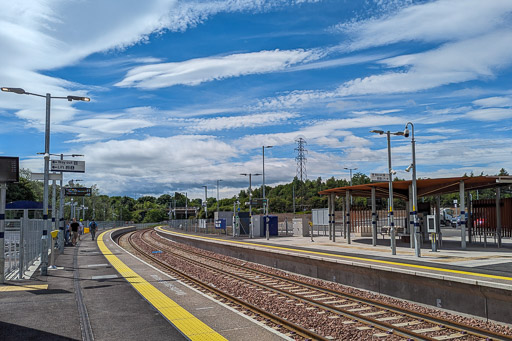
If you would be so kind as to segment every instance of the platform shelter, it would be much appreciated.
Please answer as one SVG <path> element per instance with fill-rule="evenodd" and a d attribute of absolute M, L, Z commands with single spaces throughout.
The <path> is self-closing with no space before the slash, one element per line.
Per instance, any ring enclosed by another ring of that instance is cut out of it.
<path fill-rule="evenodd" d="M 512 186 L 512 176 L 477 176 L 475 177 L 459 177 L 428 179 L 420 179 L 416 181 L 418 198 L 432 196 L 436 198 L 435 212 L 438 228 L 440 224 L 440 194 L 459 193 L 461 212 L 460 226 L 461 234 L 461 248 L 465 250 L 467 236 L 471 243 L 474 236 L 481 234 L 485 236 L 492 234 L 496 239 L 499 248 L 503 237 L 512 237 L 512 200 L 506 199 L 501 199 L 501 188 Z M 335 241 L 335 200 L 337 196 L 343 198 L 344 212 L 344 233 L 350 244 L 350 236 L 354 226 L 365 226 L 371 230 L 373 245 L 377 246 L 377 236 L 379 232 L 377 228 L 377 211 L 376 198 L 388 199 L 389 195 L 389 182 L 379 182 L 366 184 L 342 187 L 324 190 L 318 194 L 328 196 L 329 234 L 331 240 Z M 393 197 L 404 200 L 409 214 L 408 220 L 410 224 L 405 224 L 403 235 L 409 235 L 413 228 L 413 217 L 420 209 L 412 210 L 412 180 L 393 181 Z M 369 198 L 371 202 L 371 222 L 368 215 L 358 215 L 360 222 L 351 218 L 351 196 Z M 493 187 L 496 191 L 493 210 L 491 201 L 482 202 L 474 201 L 478 214 L 473 214 L 473 208 L 470 201 L 466 201 L 466 195 L 469 191 L 487 189 Z M 469 236 L 466 235 L 466 228 L 468 228 Z M 411 237 L 411 248 L 413 243 Z M 419 232 L 425 234 L 426 231 Z M 468 211 L 466 216 L 466 207 Z"/>

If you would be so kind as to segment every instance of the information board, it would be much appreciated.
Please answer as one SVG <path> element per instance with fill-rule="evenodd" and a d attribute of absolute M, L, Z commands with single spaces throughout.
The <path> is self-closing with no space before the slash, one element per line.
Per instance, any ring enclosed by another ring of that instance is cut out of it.
<path fill-rule="evenodd" d="M 85 171 L 85 161 L 63 160 L 51 160 L 51 171 L 66 172 L 75 172 L 84 173 Z"/>
<path fill-rule="evenodd" d="M 91 188 L 80 187 L 76 187 L 72 188 L 71 187 L 67 187 L 66 189 L 65 187 L 65 196 L 91 196 L 92 190 L 91 192 Z"/>
<path fill-rule="evenodd" d="M 388 182 L 389 180 L 389 174 L 387 173 L 370 173 L 370 180 L 373 182 Z"/>
<path fill-rule="evenodd" d="M 19 157 L 5 157 L 1 156 L 0 159 L 0 183 L 19 182 Z"/>

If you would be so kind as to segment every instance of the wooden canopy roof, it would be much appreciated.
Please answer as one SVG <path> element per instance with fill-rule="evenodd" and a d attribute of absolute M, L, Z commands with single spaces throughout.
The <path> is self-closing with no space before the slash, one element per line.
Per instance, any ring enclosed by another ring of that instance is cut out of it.
<path fill-rule="evenodd" d="M 478 176 L 474 177 L 458 177 L 430 179 L 419 179 L 416 181 L 417 185 L 417 191 L 418 197 L 445 194 L 458 192 L 460 181 L 464 181 L 464 187 L 466 191 L 489 188 L 493 188 L 499 186 L 508 186 L 512 185 L 512 176 Z M 328 195 L 333 193 L 339 196 L 345 196 L 349 189 L 353 197 L 371 197 L 371 188 L 375 188 L 377 198 L 384 198 L 389 197 L 389 182 L 380 182 L 374 183 L 342 187 L 325 190 L 318 193 L 321 195 Z M 393 197 L 408 200 L 408 190 L 413 181 L 405 180 L 403 181 L 393 181 Z"/>

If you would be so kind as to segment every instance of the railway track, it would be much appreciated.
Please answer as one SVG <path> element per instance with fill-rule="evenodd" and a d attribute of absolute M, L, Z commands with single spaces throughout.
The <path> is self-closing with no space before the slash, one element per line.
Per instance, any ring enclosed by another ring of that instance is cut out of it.
<path fill-rule="evenodd" d="M 184 272 L 170 266 L 153 255 L 142 249 L 132 238 L 135 233 L 131 233 L 128 238 L 129 245 L 142 255 L 165 270 L 174 274 L 186 283 L 194 287 L 203 289 L 203 290 L 216 295 L 223 303 L 231 305 L 256 319 L 265 323 L 275 329 L 296 339 L 312 340 L 328 340 L 320 335 L 292 323 L 280 317 L 265 311 L 249 303 L 244 301 L 239 298 L 226 293 L 189 275 Z M 148 233 L 150 231 L 144 231 L 142 234 Z M 121 235 L 116 242 L 119 242 Z M 146 242 L 147 246 L 151 244 Z"/>
<path fill-rule="evenodd" d="M 195 266 L 204 268 L 225 280 L 235 281 L 239 286 L 243 286 L 272 298 L 274 302 L 280 302 L 303 313 L 309 314 L 309 320 L 326 320 L 325 316 L 343 329 L 352 329 L 370 338 L 424 340 L 510 340 L 511 338 L 478 328 L 389 305 L 372 300 L 327 289 L 308 283 L 246 267 L 193 251 L 163 237 L 157 241 L 154 238 L 157 232 L 151 231 L 145 231 L 140 239 L 151 249 L 160 249 L 165 253 Z M 322 333 L 325 337 L 336 338 L 337 332 L 319 333 L 311 338 L 321 338 Z M 317 326 L 315 330 L 322 328 Z"/>

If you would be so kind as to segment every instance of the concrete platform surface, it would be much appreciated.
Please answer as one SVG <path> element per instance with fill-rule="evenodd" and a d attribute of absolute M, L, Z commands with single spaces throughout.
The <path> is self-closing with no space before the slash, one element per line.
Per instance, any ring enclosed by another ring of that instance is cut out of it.
<path fill-rule="evenodd" d="M 0 340 L 184 340 L 188 339 L 140 294 L 133 287 L 107 260 L 98 247 L 97 241 L 92 241 L 90 235 L 85 235 L 76 247 L 66 247 L 63 254 L 56 256 L 57 270 L 48 270 L 48 276 L 41 276 L 38 270 L 31 280 L 10 281 L 0 287 Z M 267 327 L 241 315 L 227 306 L 220 304 L 203 294 L 182 284 L 175 279 L 150 266 L 122 249 L 110 240 L 110 233 L 106 233 L 105 240 L 112 254 L 120 259 L 152 285 L 179 304 L 227 339 L 232 340 L 246 340 L 255 336 L 261 341 L 287 338 Z"/>
<path fill-rule="evenodd" d="M 268 240 L 264 238 L 250 238 L 243 236 L 234 238 L 223 234 L 208 234 L 188 232 L 178 229 L 165 228 L 170 231 L 208 238 L 212 241 L 232 243 L 243 248 L 252 248 L 259 247 L 269 251 L 289 253 L 310 257 L 333 259 L 339 262 L 346 262 L 364 267 L 376 267 L 393 271 L 413 272 L 419 275 L 435 275 L 449 277 L 456 280 L 477 282 L 490 286 L 506 287 L 512 291 L 512 240 L 504 239 L 503 247 L 499 248 L 489 242 L 486 248 L 480 243 L 468 244 L 464 251 L 460 246 L 460 240 L 455 229 L 443 239 L 443 247 L 436 252 L 432 252 L 429 242 L 425 242 L 421 248 L 421 257 L 416 257 L 414 248 L 411 248 L 409 243 L 404 243 L 397 240 L 396 255 L 392 255 L 389 237 L 383 239 L 379 236 L 377 246 L 372 246 L 372 239 L 353 236 L 350 244 L 342 236 L 336 236 L 335 242 L 323 235 L 311 237 L 283 236 L 273 236 Z"/>

